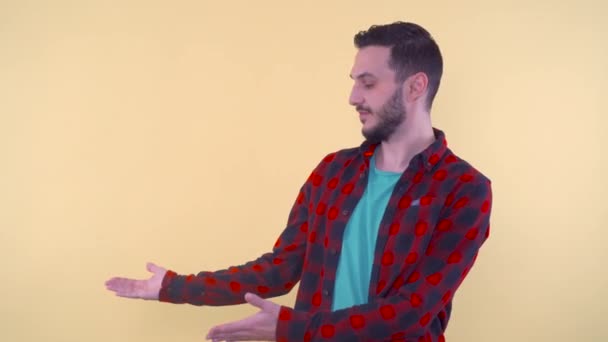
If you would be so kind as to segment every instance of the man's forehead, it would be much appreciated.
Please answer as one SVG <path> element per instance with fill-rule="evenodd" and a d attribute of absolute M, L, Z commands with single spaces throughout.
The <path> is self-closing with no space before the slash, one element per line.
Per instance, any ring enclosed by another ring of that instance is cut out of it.
<path fill-rule="evenodd" d="M 354 79 L 372 76 L 378 78 L 382 78 L 393 74 L 392 70 L 389 66 L 390 51 L 390 47 L 372 46 L 359 49 L 355 57 L 354 64 L 351 70 L 350 76 Z"/>

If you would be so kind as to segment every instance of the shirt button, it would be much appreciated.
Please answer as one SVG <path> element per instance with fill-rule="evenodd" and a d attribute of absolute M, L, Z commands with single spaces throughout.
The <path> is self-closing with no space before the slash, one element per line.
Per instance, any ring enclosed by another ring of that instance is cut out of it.
<path fill-rule="evenodd" d="M 333 247 L 330 251 L 330 252 L 332 255 L 336 255 L 337 254 L 337 250 L 334 248 Z"/>
<path fill-rule="evenodd" d="M 349 212 L 348 210 L 343 210 L 342 212 L 343 216 L 347 216 Z"/>
<path fill-rule="evenodd" d="M 329 296 L 329 292 L 326 288 L 324 291 L 323 289 L 323 293 L 325 296 Z"/>

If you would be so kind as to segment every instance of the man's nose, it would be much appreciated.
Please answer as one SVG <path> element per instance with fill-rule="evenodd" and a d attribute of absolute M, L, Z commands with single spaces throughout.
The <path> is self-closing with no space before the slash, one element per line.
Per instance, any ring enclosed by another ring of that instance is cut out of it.
<path fill-rule="evenodd" d="M 349 98 L 349 104 L 355 106 L 357 106 L 363 103 L 363 98 L 359 92 L 354 88 L 351 91 Z"/>

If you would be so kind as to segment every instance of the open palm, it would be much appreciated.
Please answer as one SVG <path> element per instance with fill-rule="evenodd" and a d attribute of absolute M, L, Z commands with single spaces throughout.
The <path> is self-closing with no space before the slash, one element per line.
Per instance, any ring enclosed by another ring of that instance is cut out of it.
<path fill-rule="evenodd" d="M 263 299 L 256 295 L 251 293 L 246 293 L 245 300 L 251 305 L 260 309 L 257 313 L 242 320 L 214 327 L 207 333 L 207 339 L 211 339 L 213 342 L 226 341 L 276 341 L 276 330 L 281 306 L 268 300 Z"/>
<path fill-rule="evenodd" d="M 162 282 L 167 270 L 152 263 L 147 263 L 147 270 L 153 274 L 150 278 L 141 280 L 118 277 L 114 277 L 108 280 L 105 284 L 107 289 L 114 292 L 118 296 L 130 298 L 136 298 L 150 300 L 158 300 Z"/>

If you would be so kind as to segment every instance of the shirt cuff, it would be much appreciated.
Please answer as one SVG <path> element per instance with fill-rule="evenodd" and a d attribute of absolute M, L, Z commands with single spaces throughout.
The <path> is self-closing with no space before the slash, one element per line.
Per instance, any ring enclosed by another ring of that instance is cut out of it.
<path fill-rule="evenodd" d="M 180 278 L 174 271 L 168 270 L 165 275 L 163 279 L 161 284 L 161 288 L 159 292 L 159 302 L 178 303 L 183 303 L 181 296 L 180 296 L 178 288 L 180 288 L 183 286 L 179 286 Z"/>

